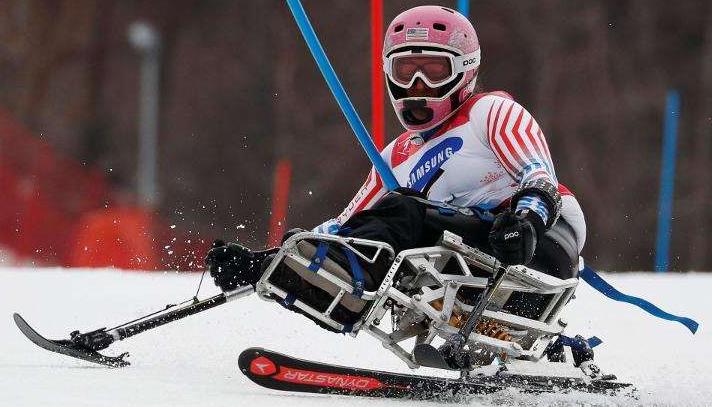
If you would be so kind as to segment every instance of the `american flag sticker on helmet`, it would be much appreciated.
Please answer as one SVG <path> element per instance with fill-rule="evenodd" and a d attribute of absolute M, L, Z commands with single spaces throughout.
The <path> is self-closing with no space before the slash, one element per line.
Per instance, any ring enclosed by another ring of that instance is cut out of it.
<path fill-rule="evenodd" d="M 406 41 L 421 40 L 427 40 L 429 35 L 429 29 L 425 27 L 418 27 L 416 28 L 408 28 L 406 31 Z"/>

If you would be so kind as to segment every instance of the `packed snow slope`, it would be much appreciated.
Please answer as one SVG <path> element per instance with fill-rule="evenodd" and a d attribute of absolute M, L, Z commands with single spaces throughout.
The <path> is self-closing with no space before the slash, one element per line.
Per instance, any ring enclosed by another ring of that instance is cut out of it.
<path fill-rule="evenodd" d="M 410 370 L 365 333 L 354 338 L 323 331 L 311 322 L 274 304 L 262 301 L 255 296 L 237 301 L 141 334 L 109 347 L 107 355 L 130 351 L 132 366 L 121 369 L 110 369 L 51 353 L 37 347 L 21 335 L 12 321 L 12 312 L 20 312 L 36 330 L 50 338 L 64 338 L 73 329 L 85 331 L 120 323 L 192 296 L 200 277 L 194 274 L 120 272 L 114 270 L 0 269 L 0 339 L 0 406 L 164 406 L 169 407 L 258 406 L 428 406 L 436 403 L 286 393 L 260 388 L 242 375 L 237 368 L 237 356 L 245 347 L 262 346 L 292 355 L 346 365 L 405 372 Z M 640 395 L 639 400 L 578 393 L 550 395 L 520 394 L 514 391 L 469 399 L 465 405 L 571 406 L 712 406 L 712 336 L 703 329 L 694 337 L 681 325 L 652 318 L 636 308 L 608 300 L 582 282 L 568 311 L 570 334 L 597 335 L 605 341 L 596 351 L 597 361 L 604 370 L 617 374 L 620 380 L 636 383 Z M 643 295 L 670 312 L 691 316 L 702 323 L 712 319 L 712 274 L 635 274 L 607 274 L 611 282 L 624 292 Z M 210 281 L 206 281 L 201 298 L 216 292 Z"/>

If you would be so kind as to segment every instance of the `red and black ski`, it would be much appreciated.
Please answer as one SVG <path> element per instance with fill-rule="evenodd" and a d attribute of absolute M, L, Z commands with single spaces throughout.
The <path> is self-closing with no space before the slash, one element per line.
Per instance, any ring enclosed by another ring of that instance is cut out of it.
<path fill-rule="evenodd" d="M 249 348 L 242 352 L 239 358 L 239 367 L 245 375 L 260 386 L 278 390 L 299 392 L 397 398 L 450 400 L 472 395 L 492 393 L 510 388 L 532 393 L 563 392 L 574 390 L 597 393 L 614 394 L 623 389 L 632 389 L 630 384 L 607 381 L 598 381 L 586 382 L 577 378 L 514 375 L 510 374 L 474 376 L 466 379 L 452 379 L 395 373 L 339 366 L 295 358 L 261 348 Z"/>

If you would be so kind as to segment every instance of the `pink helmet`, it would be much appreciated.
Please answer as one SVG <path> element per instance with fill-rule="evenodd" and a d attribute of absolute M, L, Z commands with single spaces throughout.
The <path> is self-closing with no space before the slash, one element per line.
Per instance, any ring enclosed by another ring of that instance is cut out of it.
<path fill-rule="evenodd" d="M 455 111 L 472 93 L 475 85 L 480 59 L 480 46 L 474 27 L 466 17 L 451 9 L 439 6 L 419 6 L 403 12 L 392 21 L 386 32 L 383 49 L 384 70 L 390 98 L 399 120 L 406 129 L 417 131 L 424 131 L 434 128 L 452 115 Z M 409 96 L 409 90 L 415 85 L 419 77 L 428 87 L 436 90 L 425 96 Z"/>

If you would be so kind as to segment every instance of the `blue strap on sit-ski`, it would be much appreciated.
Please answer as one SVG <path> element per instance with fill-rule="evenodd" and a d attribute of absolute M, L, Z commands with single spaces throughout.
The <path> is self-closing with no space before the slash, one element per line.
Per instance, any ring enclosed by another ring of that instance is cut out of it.
<path fill-rule="evenodd" d="M 317 272 L 323 263 L 325 259 L 326 255 L 328 251 L 328 244 L 322 241 L 317 247 L 315 254 L 312 258 L 310 264 L 307 268 L 313 272 Z"/>
<path fill-rule="evenodd" d="M 364 274 L 360 264 L 357 259 L 355 254 L 351 250 L 346 247 L 341 248 L 348 259 L 353 281 L 353 295 L 360 298 L 362 295 L 364 290 L 365 284 Z M 317 247 L 314 255 L 311 260 L 311 262 L 307 268 L 313 272 L 317 272 L 324 262 L 329 248 L 328 243 L 322 241 Z"/>
<path fill-rule="evenodd" d="M 641 298 L 622 293 L 616 289 L 607 282 L 589 266 L 585 266 L 580 274 L 580 278 L 587 282 L 589 285 L 606 296 L 616 301 L 628 303 L 637 306 L 655 317 L 671 321 L 675 321 L 680 323 L 687 327 L 693 334 L 697 331 L 699 324 L 690 318 L 677 316 L 666 312 L 649 302 Z"/>
<path fill-rule="evenodd" d="M 363 271 L 358 260 L 353 252 L 347 247 L 343 247 L 343 251 L 349 261 L 350 269 L 352 275 L 353 283 L 353 295 L 360 298 L 363 294 L 365 284 Z"/>
<path fill-rule="evenodd" d="M 556 342 L 564 346 L 567 346 L 572 348 L 581 350 L 585 345 L 575 338 L 570 337 L 560 334 L 558 337 Z M 594 336 L 585 340 L 590 348 L 594 348 L 604 342 L 599 338 Z"/>
<path fill-rule="evenodd" d="M 297 298 L 296 294 L 292 293 L 288 293 L 286 297 L 281 301 L 279 303 L 283 306 L 288 309 L 291 309 L 292 304 L 293 305 Z"/>

